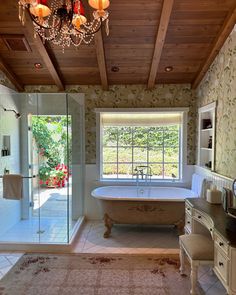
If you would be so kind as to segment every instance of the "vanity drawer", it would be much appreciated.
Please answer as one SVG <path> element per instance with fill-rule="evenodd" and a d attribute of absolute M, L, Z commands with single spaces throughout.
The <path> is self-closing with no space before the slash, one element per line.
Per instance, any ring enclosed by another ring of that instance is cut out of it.
<path fill-rule="evenodd" d="M 228 251 L 229 247 L 227 241 L 224 240 L 221 236 L 216 233 L 215 232 L 214 237 L 215 245 L 220 249 L 227 255 L 228 255 Z"/>
<path fill-rule="evenodd" d="M 194 209 L 193 213 L 191 214 L 193 214 L 193 218 L 202 224 L 211 232 L 212 232 L 213 224 L 212 220 L 206 215 L 199 211 L 195 209 Z"/>
<path fill-rule="evenodd" d="M 215 270 L 220 276 L 223 280 L 225 284 L 228 284 L 228 267 L 229 267 L 228 263 L 228 259 L 224 256 L 223 252 L 218 249 L 218 247 L 215 247 L 215 253 L 214 266 Z"/>

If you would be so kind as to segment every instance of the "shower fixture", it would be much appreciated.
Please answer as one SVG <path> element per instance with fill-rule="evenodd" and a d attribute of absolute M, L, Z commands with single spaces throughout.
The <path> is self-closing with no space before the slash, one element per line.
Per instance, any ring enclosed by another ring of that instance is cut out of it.
<path fill-rule="evenodd" d="M 21 114 L 16 112 L 15 110 L 11 109 L 7 109 L 3 107 L 4 111 L 10 112 L 14 112 L 15 114 L 16 119 L 19 119 L 21 116 Z"/>

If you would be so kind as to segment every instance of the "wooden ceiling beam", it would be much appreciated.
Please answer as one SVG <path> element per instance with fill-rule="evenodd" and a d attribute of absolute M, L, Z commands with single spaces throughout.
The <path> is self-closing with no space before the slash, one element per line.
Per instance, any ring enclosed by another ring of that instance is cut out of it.
<path fill-rule="evenodd" d="M 38 52 L 43 60 L 45 65 L 46 66 L 54 81 L 56 86 L 58 87 L 59 91 L 64 91 L 65 87 L 63 83 L 59 73 L 56 68 L 55 65 L 50 57 L 50 56 L 42 40 L 38 34 L 35 34 L 35 36 L 33 36 L 33 26 L 32 21 L 27 12 L 27 19 L 25 23 L 24 33 L 32 39 L 34 44 L 38 51 Z"/>
<path fill-rule="evenodd" d="M 205 75 L 211 65 L 218 54 L 223 45 L 231 32 L 236 22 L 236 5 L 233 10 L 229 12 L 219 33 L 216 38 L 209 55 L 207 57 L 202 64 L 199 71 L 198 71 L 197 75 L 192 84 L 192 88 L 195 90 Z"/>
<path fill-rule="evenodd" d="M 24 91 L 24 87 L 14 73 L 4 61 L 0 55 L 0 69 L 6 76 L 18 91 L 22 92 Z"/>
<path fill-rule="evenodd" d="M 59 74 L 55 67 L 55 66 L 50 57 L 48 52 L 43 43 L 40 37 L 36 34 L 35 42 L 34 42 L 37 49 L 40 54 L 40 55 L 43 60 L 55 83 L 59 90 L 60 91 L 64 91 L 65 89 L 65 87 Z"/>
<path fill-rule="evenodd" d="M 170 17 L 174 2 L 174 0 L 164 0 L 158 30 L 155 44 L 153 56 L 151 64 L 150 72 L 148 80 L 148 89 L 150 89 L 154 87 L 157 74 L 158 67 L 160 62 L 162 52 L 165 41 L 167 31 L 170 19 Z"/>
<path fill-rule="evenodd" d="M 108 82 L 107 73 L 105 56 L 103 40 L 102 34 L 102 30 L 100 29 L 95 35 L 94 37 L 96 50 L 97 60 L 100 74 L 101 82 L 103 90 L 108 90 Z"/>
<path fill-rule="evenodd" d="M 95 44 L 96 54 L 98 66 L 100 77 L 102 87 L 105 91 L 109 89 L 107 74 L 106 64 L 106 60 L 105 55 L 103 38 L 102 33 L 102 27 L 94 36 L 94 40 Z M 85 8 L 85 12 L 87 13 L 88 21 L 92 21 L 93 17 L 93 12 L 87 1 L 82 1 Z"/>

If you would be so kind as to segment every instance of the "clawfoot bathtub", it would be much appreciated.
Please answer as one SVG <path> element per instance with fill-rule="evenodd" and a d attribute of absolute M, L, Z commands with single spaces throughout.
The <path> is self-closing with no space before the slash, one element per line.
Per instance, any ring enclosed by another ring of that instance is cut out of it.
<path fill-rule="evenodd" d="M 184 203 L 186 198 L 198 197 L 192 191 L 187 189 L 174 187 L 144 187 L 138 188 L 134 186 L 109 186 L 97 188 L 91 192 L 93 197 L 99 200 L 103 213 L 106 230 L 104 234 L 104 238 L 109 238 L 113 224 L 130 224 L 153 225 L 175 225 L 178 229 L 180 233 L 184 227 L 185 205 Z"/>

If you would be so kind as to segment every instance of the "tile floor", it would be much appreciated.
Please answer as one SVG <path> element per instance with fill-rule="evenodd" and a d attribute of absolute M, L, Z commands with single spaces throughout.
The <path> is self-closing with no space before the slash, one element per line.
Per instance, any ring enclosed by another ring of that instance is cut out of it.
<path fill-rule="evenodd" d="M 104 227 L 103 222 L 87 222 L 82 231 L 79 239 L 73 250 L 78 253 L 109 253 L 132 254 L 138 254 L 173 253 L 178 253 L 178 243 L 177 232 L 171 227 L 154 227 L 136 226 L 117 226 L 113 227 L 111 237 L 107 239 L 103 239 Z M 158 229 L 158 235 L 156 234 Z"/>
<path fill-rule="evenodd" d="M 87 222 L 84 227 L 74 249 L 74 253 L 108 253 L 131 254 L 139 254 L 143 253 L 147 254 L 170 253 L 178 253 L 178 238 L 177 233 L 172 227 L 151 227 L 129 226 L 117 226 L 113 228 L 112 235 L 108 240 L 103 238 L 104 227 L 102 222 Z M 215 275 L 212 272 L 209 267 L 205 266 L 199 269 L 199 295 L 225 295 L 226 291 Z M 22 253 L 0 253 L 0 279 L 6 274 L 22 255 Z"/>
<path fill-rule="evenodd" d="M 106 239 L 103 238 L 104 226 L 102 222 L 87 222 L 84 227 L 78 240 L 74 248 L 74 253 L 105 253 L 134 254 L 150 254 L 179 253 L 178 238 L 177 231 L 171 227 L 152 227 L 130 226 L 117 226 L 112 229 L 112 234 L 110 238 Z M 216 276 L 212 272 L 209 267 L 206 266 L 199 268 L 199 295 L 225 295 L 226 291 L 221 283 Z"/>
<path fill-rule="evenodd" d="M 11 253 L 0 253 L 0 279 L 7 273 L 20 258 L 23 254 L 24 253 L 13 252 L 9 252 Z"/>

